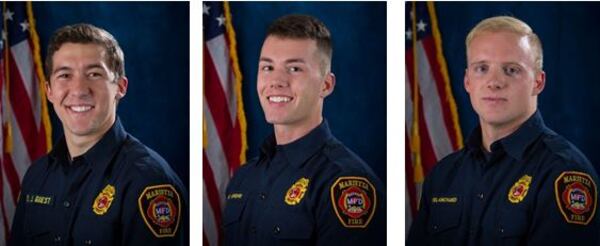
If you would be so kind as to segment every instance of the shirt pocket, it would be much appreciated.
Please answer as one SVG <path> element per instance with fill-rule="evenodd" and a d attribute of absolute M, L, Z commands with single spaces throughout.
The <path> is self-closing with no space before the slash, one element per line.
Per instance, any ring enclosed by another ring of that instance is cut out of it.
<path fill-rule="evenodd" d="M 529 225 L 529 220 L 527 211 L 523 208 L 519 207 L 510 207 L 508 208 L 500 208 L 498 215 L 498 223 L 496 227 L 497 234 L 501 240 L 503 245 L 521 245 L 526 243 L 525 240 L 528 231 Z"/>
<path fill-rule="evenodd" d="M 267 221 L 265 230 L 269 232 L 278 243 L 273 243 L 276 245 L 307 245 L 313 236 L 314 232 L 314 224 L 311 218 L 313 218 L 308 213 L 297 209 L 284 209 L 274 212 L 269 220 Z"/>
<path fill-rule="evenodd" d="M 56 218 L 50 217 L 56 214 L 53 208 L 49 207 L 43 207 L 39 205 L 31 204 L 27 204 L 25 211 L 25 234 L 28 242 L 32 245 L 51 245 L 57 242 L 64 240 L 60 235 L 55 235 L 53 228 L 64 226 L 59 222 L 63 221 Z"/>
<path fill-rule="evenodd" d="M 455 241 L 458 233 L 456 231 L 460 224 L 463 211 L 463 203 L 459 196 L 441 196 L 432 198 L 430 209 L 430 215 L 428 221 L 427 230 L 429 235 L 430 245 L 447 245 L 451 242 Z"/>
<path fill-rule="evenodd" d="M 73 228 L 73 241 L 74 245 L 98 245 L 105 246 L 120 245 L 120 243 L 117 239 L 117 232 L 121 230 L 119 224 L 111 218 L 89 214 L 84 214 L 79 218 L 77 219 Z"/>
<path fill-rule="evenodd" d="M 227 199 L 226 204 L 223 215 L 223 225 L 225 228 L 230 227 L 237 223 L 241 220 L 242 215 L 246 206 L 247 199 L 245 195 L 240 198 L 232 199 Z"/>

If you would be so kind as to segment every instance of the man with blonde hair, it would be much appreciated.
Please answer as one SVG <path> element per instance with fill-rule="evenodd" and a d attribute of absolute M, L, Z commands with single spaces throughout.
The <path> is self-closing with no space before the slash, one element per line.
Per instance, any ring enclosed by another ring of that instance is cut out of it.
<path fill-rule="evenodd" d="M 542 45 L 538 37 L 526 23 L 513 17 L 500 16 L 485 19 L 472 29 L 466 38 L 467 62 L 464 79 L 464 85 L 474 109 L 479 117 L 479 125 L 467 140 L 465 147 L 441 160 L 431 172 L 424 183 L 419 213 L 409 232 L 407 245 L 597 245 L 600 226 L 596 214 L 598 177 L 588 159 L 572 144 L 545 126 L 541 115 L 537 108 L 537 97 L 545 87 L 545 74 L 542 69 L 543 61 Z"/>

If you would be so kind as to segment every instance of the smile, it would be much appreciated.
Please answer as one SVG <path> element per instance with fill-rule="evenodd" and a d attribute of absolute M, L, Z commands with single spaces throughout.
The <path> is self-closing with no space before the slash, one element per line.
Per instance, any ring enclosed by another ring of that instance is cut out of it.
<path fill-rule="evenodd" d="M 89 111 L 93 108 L 93 106 L 85 105 L 76 105 L 74 106 L 70 106 L 66 107 L 68 108 L 72 111 L 79 113 L 81 113 Z"/>
<path fill-rule="evenodd" d="M 292 98 L 291 97 L 281 96 L 271 96 L 267 97 L 270 102 L 279 103 L 284 102 L 288 102 L 292 100 Z"/>

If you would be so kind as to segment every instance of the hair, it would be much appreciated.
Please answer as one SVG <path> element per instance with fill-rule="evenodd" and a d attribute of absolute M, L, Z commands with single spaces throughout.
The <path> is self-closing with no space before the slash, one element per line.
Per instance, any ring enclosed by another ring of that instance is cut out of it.
<path fill-rule="evenodd" d="M 535 34 L 530 26 L 524 22 L 516 18 L 508 16 L 497 16 L 495 17 L 487 18 L 478 23 L 468 34 L 466 40 L 466 45 L 467 51 L 472 40 L 478 35 L 485 32 L 496 32 L 505 31 L 514 33 L 526 37 L 533 49 L 534 53 L 534 59 L 536 67 L 541 71 L 543 67 L 543 51 L 541 42 L 538 36 Z"/>
<path fill-rule="evenodd" d="M 48 45 L 47 54 L 45 61 L 46 77 L 49 82 L 53 67 L 53 54 L 60 49 L 62 45 L 66 43 L 87 44 L 96 44 L 101 46 L 105 49 L 107 56 L 107 64 L 110 70 L 116 75 L 115 80 L 125 76 L 124 59 L 124 54 L 116 39 L 107 31 L 103 29 L 90 24 L 80 23 L 79 24 L 69 25 L 63 27 L 55 31 L 51 37 Z"/>
<path fill-rule="evenodd" d="M 273 36 L 282 38 L 301 39 L 308 39 L 315 40 L 318 49 L 323 56 L 321 67 L 323 73 L 329 72 L 330 68 L 333 49 L 332 44 L 331 34 L 325 24 L 318 19 L 312 16 L 306 15 L 293 14 L 281 17 L 274 21 L 269 27 L 267 31 L 266 37 Z"/>

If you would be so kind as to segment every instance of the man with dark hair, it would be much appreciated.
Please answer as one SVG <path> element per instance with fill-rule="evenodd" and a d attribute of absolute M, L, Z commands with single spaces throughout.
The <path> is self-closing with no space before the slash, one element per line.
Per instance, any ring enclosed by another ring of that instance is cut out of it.
<path fill-rule="evenodd" d="M 274 134 L 267 138 L 261 147 L 260 156 L 239 168 L 230 182 L 226 194 L 226 205 L 223 217 L 226 245 L 385 245 L 386 225 L 386 202 L 384 186 L 364 161 L 352 152 L 333 136 L 322 114 L 323 100 L 334 91 L 335 76 L 330 72 L 332 49 L 330 32 L 322 22 L 311 16 L 299 15 L 288 15 L 276 20 L 269 28 L 261 50 L 257 82 L 257 91 L 267 122 L 274 125 Z"/>
<path fill-rule="evenodd" d="M 10 245 L 182 245 L 187 241 L 188 226 L 187 193 L 181 181 L 161 156 L 127 133 L 116 115 L 118 101 L 125 96 L 128 84 L 124 68 L 124 55 L 115 38 L 105 30 L 88 24 L 76 24 L 58 29 L 53 35 L 49 43 L 46 61 L 46 90 L 47 96 L 62 123 L 64 135 L 56 144 L 51 152 L 31 165 L 24 178 L 9 241 Z"/>

